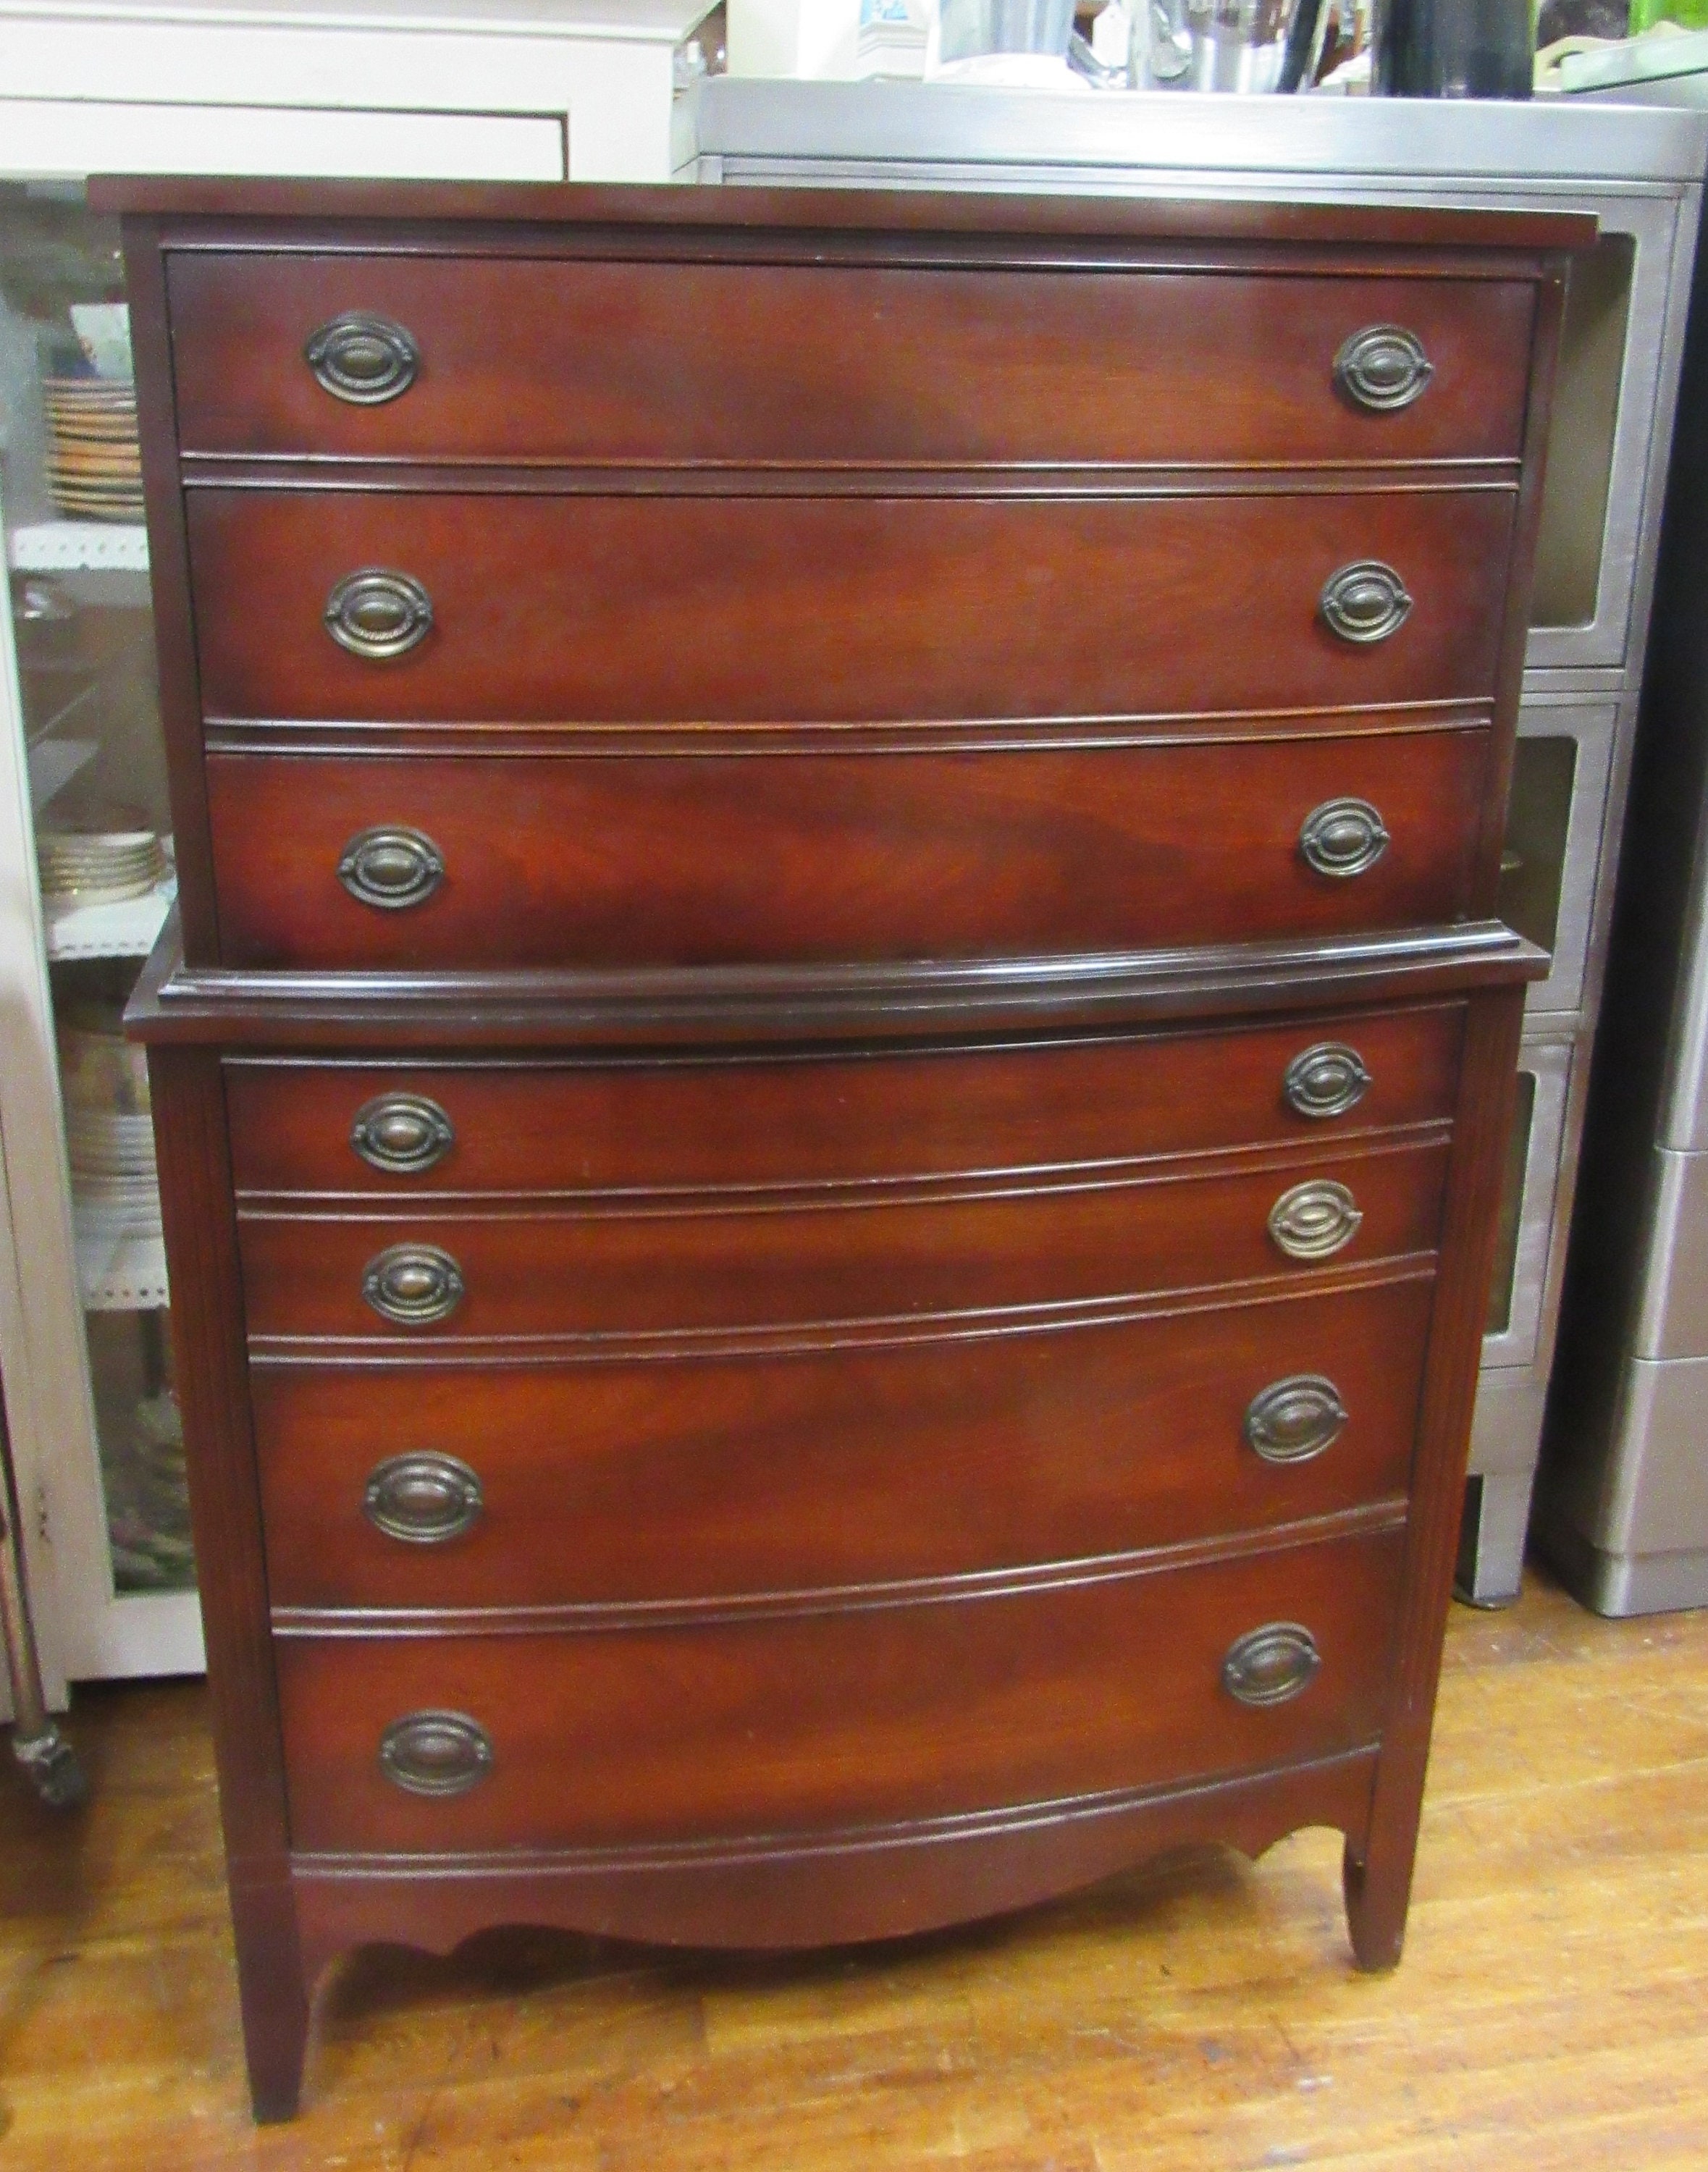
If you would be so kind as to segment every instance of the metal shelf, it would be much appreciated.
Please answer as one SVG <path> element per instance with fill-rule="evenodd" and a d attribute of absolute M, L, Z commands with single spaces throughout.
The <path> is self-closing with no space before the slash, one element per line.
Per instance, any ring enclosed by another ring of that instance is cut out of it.
<path fill-rule="evenodd" d="M 169 1303 L 164 1240 L 158 1230 L 146 1234 L 130 1234 L 110 1225 L 105 1227 L 78 1212 L 74 1205 L 73 1214 L 78 1277 L 84 1307 L 94 1311 L 138 1311 L 164 1308 Z"/>
<path fill-rule="evenodd" d="M 8 562 L 13 569 L 21 571 L 108 570 L 146 571 L 148 565 L 147 532 L 142 524 L 64 520 L 54 520 L 24 524 L 10 532 L 8 546 Z"/>
<path fill-rule="evenodd" d="M 175 876 L 167 875 L 153 890 L 133 899 L 109 903 L 56 906 L 50 901 L 44 903 L 47 955 L 51 961 L 147 955 L 154 946 L 176 893 Z"/>

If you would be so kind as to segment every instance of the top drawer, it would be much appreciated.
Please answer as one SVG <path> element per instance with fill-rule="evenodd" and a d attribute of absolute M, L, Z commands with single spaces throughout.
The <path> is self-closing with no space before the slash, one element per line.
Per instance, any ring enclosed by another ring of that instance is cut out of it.
<path fill-rule="evenodd" d="M 1517 456 L 1524 415 L 1533 290 L 1518 281 L 1231 272 L 572 261 L 541 258 L 174 251 L 168 261 L 180 438 L 188 452 L 684 464 L 1300 463 Z M 382 320 L 379 328 L 338 328 L 352 316 Z"/>

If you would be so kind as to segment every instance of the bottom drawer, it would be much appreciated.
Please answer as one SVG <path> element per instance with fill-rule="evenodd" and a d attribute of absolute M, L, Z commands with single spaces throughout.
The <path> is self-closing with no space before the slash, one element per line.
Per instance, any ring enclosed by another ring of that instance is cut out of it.
<path fill-rule="evenodd" d="M 986 1595 L 788 1614 L 730 1605 L 680 1610 L 668 1624 L 544 1634 L 280 1638 L 277 1645 L 294 1847 L 300 1851 L 455 1851 L 642 1843 L 903 1821 L 1118 1791 L 1330 1753 L 1374 1740 L 1380 1731 L 1405 1534 L 1391 1528 L 1181 1567 L 1077 1580 L 1071 1573 Z M 1277 1623 L 1308 1632 L 1317 1663 L 1301 1684 L 1258 1666 L 1270 1702 L 1241 1702 L 1223 1680 L 1231 1649 L 1251 1632 Z"/>

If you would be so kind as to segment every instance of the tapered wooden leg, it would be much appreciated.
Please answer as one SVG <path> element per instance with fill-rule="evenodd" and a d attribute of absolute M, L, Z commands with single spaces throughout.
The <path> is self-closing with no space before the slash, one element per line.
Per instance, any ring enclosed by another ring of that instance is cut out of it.
<path fill-rule="evenodd" d="M 293 1899 L 288 1885 L 232 1890 L 241 2013 L 253 2113 L 257 2122 L 279 2121 L 293 2117 L 298 2107 L 310 2011 L 309 1987 L 303 1975 Z"/>
<path fill-rule="evenodd" d="M 1343 1859 L 1343 1884 L 1351 1942 L 1357 1967 L 1375 1973 L 1393 1968 L 1401 1959 L 1415 1853 L 1415 1846 L 1399 1861 L 1398 1849 L 1378 1847 L 1362 1857 L 1355 1854 L 1351 1841 L 1347 1843 Z"/>

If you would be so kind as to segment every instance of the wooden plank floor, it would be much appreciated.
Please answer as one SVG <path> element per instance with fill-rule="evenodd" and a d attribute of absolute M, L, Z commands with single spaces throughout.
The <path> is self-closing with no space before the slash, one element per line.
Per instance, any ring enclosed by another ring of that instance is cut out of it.
<path fill-rule="evenodd" d="M 1212 1852 L 1178 1857 L 1066 1902 L 965 1933 L 797 1961 L 657 1955 L 554 1935 L 495 1934 L 442 1961 L 387 1949 L 346 1961 L 322 1990 L 302 2119 L 258 2133 L 247 2123 L 209 1753 L 198 1685 L 143 1685 L 82 1694 L 72 1723 L 94 1792 L 79 1820 L 57 1820 L 0 1774 L 0 2165 L 63 2172 L 201 2172 L 201 2168 L 553 2168 L 553 2172 L 1184 2172 L 1301 2166 L 1399 2172 L 1700 2172 L 1708 2164 L 1708 1614 L 1609 1625 L 1535 1579 L 1516 1611 L 1484 1617 L 1454 1609 L 1406 1960 L 1390 1978 L 1361 1979 L 1349 1967 L 1338 1893 L 1339 1841 L 1320 1831 L 1292 1837 L 1254 1867 Z"/>

